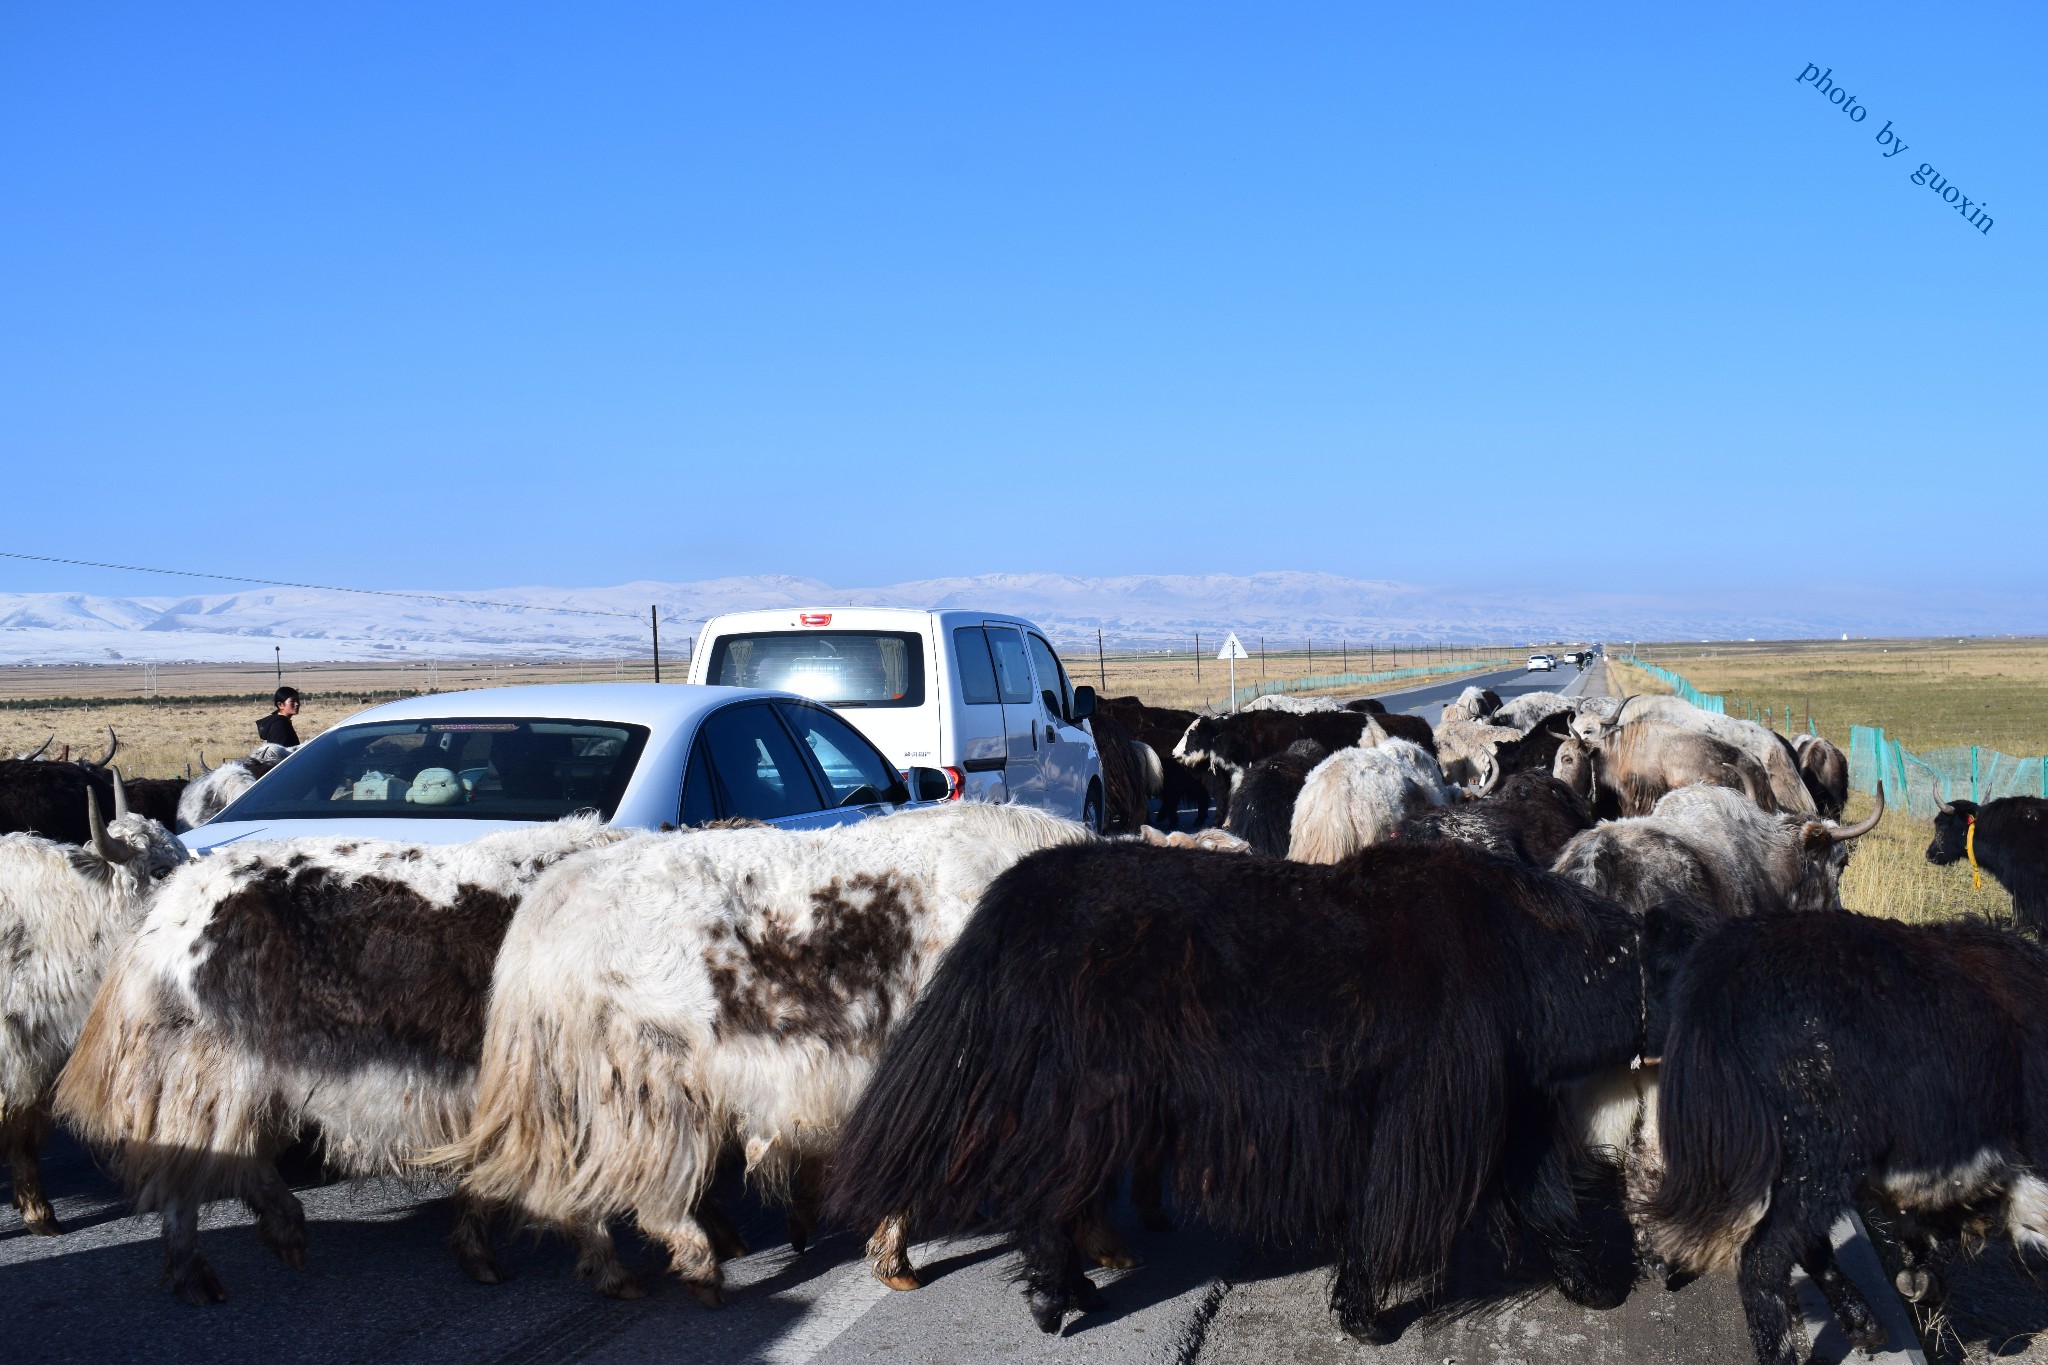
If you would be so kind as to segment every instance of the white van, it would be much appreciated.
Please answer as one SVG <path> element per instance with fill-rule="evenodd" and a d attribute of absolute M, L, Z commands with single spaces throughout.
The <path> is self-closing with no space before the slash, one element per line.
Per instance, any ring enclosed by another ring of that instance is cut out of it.
<path fill-rule="evenodd" d="M 1026 620 L 977 611 L 823 607 L 813 609 L 748 611 L 717 616 L 704 625 L 691 658 L 691 683 L 780 689 L 823 702 L 841 713 L 903 770 L 922 767 L 944 769 L 954 797 L 1031 805 L 1100 829 L 1104 794 L 1097 750 L 1087 721 L 1094 711 L 1094 689 L 1074 686 L 1042 631 Z"/>

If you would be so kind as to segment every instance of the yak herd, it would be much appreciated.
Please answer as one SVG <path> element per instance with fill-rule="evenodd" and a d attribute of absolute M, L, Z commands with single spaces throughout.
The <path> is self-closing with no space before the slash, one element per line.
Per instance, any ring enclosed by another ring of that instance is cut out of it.
<path fill-rule="evenodd" d="M 1787 1365 L 1804 1355 L 1789 1299 L 1794 1265 L 1813 1276 L 1852 1342 L 1882 1339 L 1873 1311 L 1835 1265 L 1827 1231 L 1857 1197 L 1883 1201 L 1904 1229 L 1903 1294 L 1929 1301 L 1950 1246 L 1994 1230 L 2048 1250 L 2048 953 L 2048 806 L 2025 798 L 1943 808 L 1928 859 L 1978 865 L 2013 891 L 2019 926 L 1905 924 L 1844 910 L 1838 886 L 1851 847 L 1883 814 L 1841 824 L 1848 772 L 1837 749 L 1658 698 L 1498 697 L 1473 687 L 1433 726 L 1371 703 L 1277 702 L 1218 717 L 1105 698 L 1095 721 L 1117 834 L 1018 808 L 953 802 L 832 829 L 791 832 L 740 821 L 663 833 L 607 828 L 584 816 L 441 848 L 336 836 L 234 845 L 192 861 L 175 837 L 181 804 L 144 806 L 111 765 L 26 756 L 0 763 L 0 1131 L 26 1227 L 58 1234 L 36 1167 L 52 1122 L 70 1125 L 162 1223 L 168 1285 L 192 1304 L 226 1297 L 199 1244 L 202 1204 L 238 1198 L 286 1265 L 305 1264 L 307 1221 L 277 1158 L 309 1136 L 335 1173 L 440 1179 L 456 1194 L 455 1260 L 471 1278 L 494 1283 L 493 1227 L 559 1233 L 596 1289 L 623 1298 L 642 1293 L 613 1246 L 613 1224 L 629 1217 L 702 1304 L 723 1303 L 721 1262 L 746 1250 L 709 1190 L 727 1159 L 784 1207 L 797 1251 L 826 1223 L 867 1234 L 872 1270 L 893 1288 L 916 1288 L 915 1240 L 992 1228 L 1015 1236 L 1028 1312 L 1046 1332 L 1105 1303 L 1086 1266 L 1131 1263 L 1108 1212 L 1124 1187 L 1148 1228 L 1177 1212 L 1257 1243 L 1316 1249 L 1335 1262 L 1330 1304 L 1345 1332 L 1378 1343 L 1443 1287 L 1455 1239 L 1477 1226 L 1538 1257 L 1562 1294 L 1587 1306 L 1618 1304 L 1642 1270 L 1670 1279 L 1733 1263 L 1758 1360 Z M 1633 1256 L 1598 1256 L 1588 1199 L 1605 1182 L 1633 1225 Z M 266 755 L 216 770 L 177 795 L 254 781 Z"/>

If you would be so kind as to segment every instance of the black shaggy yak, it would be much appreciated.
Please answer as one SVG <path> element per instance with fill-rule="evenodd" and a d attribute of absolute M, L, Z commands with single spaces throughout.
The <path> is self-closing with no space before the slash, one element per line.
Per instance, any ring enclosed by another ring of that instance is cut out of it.
<path fill-rule="evenodd" d="M 1576 834 L 1592 827 L 1595 821 L 1585 799 L 1560 780 L 1544 772 L 1522 771 L 1509 776 L 1489 796 L 1457 805 L 1427 808 L 1406 819 L 1397 832 L 1397 839 L 1454 841 L 1535 867 L 1549 868 L 1565 844 Z"/>
<path fill-rule="evenodd" d="M 1309 772 L 1329 756 L 1328 748 L 1314 740 L 1300 740 L 1281 753 L 1252 763 L 1232 802 L 1223 828 L 1248 842 L 1256 852 L 1275 858 L 1287 857 L 1294 808 Z"/>
<path fill-rule="evenodd" d="M 2006 797 L 1983 804 L 1960 800 L 1944 805 L 1936 816 L 1934 836 L 1925 854 L 1930 863 L 1948 865 L 1967 858 L 1973 825 L 1976 863 L 2011 894 L 2018 926 L 2048 936 L 2048 800 L 2032 797 Z"/>
<path fill-rule="evenodd" d="M 1828 1231 L 1862 1188 L 1892 1202 L 1906 1218 L 1908 1265 L 1896 1279 L 1909 1298 L 1928 1298 L 1933 1280 L 1923 1263 L 1935 1247 L 1934 1220 L 1984 1231 L 2002 1222 L 2019 1243 L 2048 1250 L 2048 1124 L 2048 1018 L 2038 1004 L 2048 993 L 2048 952 L 2022 937 L 1974 920 L 1915 926 L 1846 912 L 1827 914 L 1774 913 L 1735 920 L 1694 949 L 1672 987 L 1658 1107 L 1666 1175 L 1644 1212 L 1651 1245 L 1673 1268 L 1699 1270 L 1739 1258 L 1739 1288 L 1759 1365 L 1797 1365 L 1804 1357 L 1790 1310 L 1792 1267 L 1801 1264 L 1820 1285 L 1851 1343 L 1873 1346 L 1884 1338 L 1866 1303 L 1834 1265 Z"/>
<path fill-rule="evenodd" d="M 1645 1032 L 1639 920 L 1621 907 L 1553 877 L 1453 845 L 1380 845 L 1327 867 L 1140 845 L 1098 844 L 1034 853 L 993 882 L 889 1050 L 842 1133 L 829 1206 L 854 1224 L 905 1211 L 922 1235 L 958 1234 L 987 1220 L 1018 1235 L 1028 1308 L 1044 1331 L 1105 1302 L 1083 1275 L 1068 1231 L 1121 1173 L 1167 1158 L 1180 1200 L 1226 1232 L 1266 1242 L 1312 1243 L 1337 1255 L 1331 1302 L 1346 1332 L 1370 1342 L 1392 1337 L 1382 1313 L 1396 1293 L 1439 1281 L 1454 1237 L 1483 1203 L 1505 1210 L 1543 1245 L 1560 1288 L 1581 1304 L 1614 1305 L 1627 1288 L 1601 1282 L 1585 1253 L 1573 1180 L 1581 1150 L 1564 1109 L 1571 1082 L 1638 1057 Z"/>
<path fill-rule="evenodd" d="M 92 840 L 85 815 L 87 791 L 94 793 L 104 809 L 112 807 L 113 769 L 64 762 L 0 759 L 0 833 L 33 833 L 57 842 L 86 845 Z M 185 783 L 180 779 L 127 779 L 124 784 L 131 812 L 153 818 L 170 830 L 176 828 L 176 803 Z"/>
<path fill-rule="evenodd" d="M 1161 764 L 1163 783 L 1160 793 L 1159 825 L 1168 830 L 1178 829 L 1181 806 L 1190 801 L 1196 806 L 1196 827 L 1207 825 L 1214 795 L 1206 776 L 1206 768 L 1200 771 L 1176 759 L 1174 752 L 1180 738 L 1197 717 L 1195 712 L 1147 705 L 1134 696 L 1108 698 L 1098 697 L 1097 715 L 1111 715 L 1140 742 L 1153 749 Z"/>

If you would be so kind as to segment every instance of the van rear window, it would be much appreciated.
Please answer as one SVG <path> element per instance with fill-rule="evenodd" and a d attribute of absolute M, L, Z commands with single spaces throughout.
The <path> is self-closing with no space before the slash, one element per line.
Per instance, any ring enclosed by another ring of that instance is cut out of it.
<path fill-rule="evenodd" d="M 829 705 L 848 707 L 917 707 L 925 701 L 925 675 L 922 640 L 913 632 L 807 630 L 722 636 L 715 643 L 705 679 L 714 685 L 767 688 L 792 692 Z"/>

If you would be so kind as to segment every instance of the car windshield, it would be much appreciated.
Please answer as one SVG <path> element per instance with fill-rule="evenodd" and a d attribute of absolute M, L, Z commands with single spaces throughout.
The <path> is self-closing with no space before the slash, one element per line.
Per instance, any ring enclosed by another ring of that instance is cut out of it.
<path fill-rule="evenodd" d="M 215 818 L 222 821 L 390 817 L 394 818 L 548 821 L 588 809 L 608 819 L 616 810 L 649 734 L 645 727 L 612 722 L 547 718 L 482 717 L 393 721 L 343 726 L 319 735 Z"/>
<path fill-rule="evenodd" d="M 914 707 L 924 704 L 923 650 L 919 635 L 909 632 L 809 630 L 724 636 L 715 641 L 706 680 L 716 685 L 783 690 L 838 707 Z"/>

